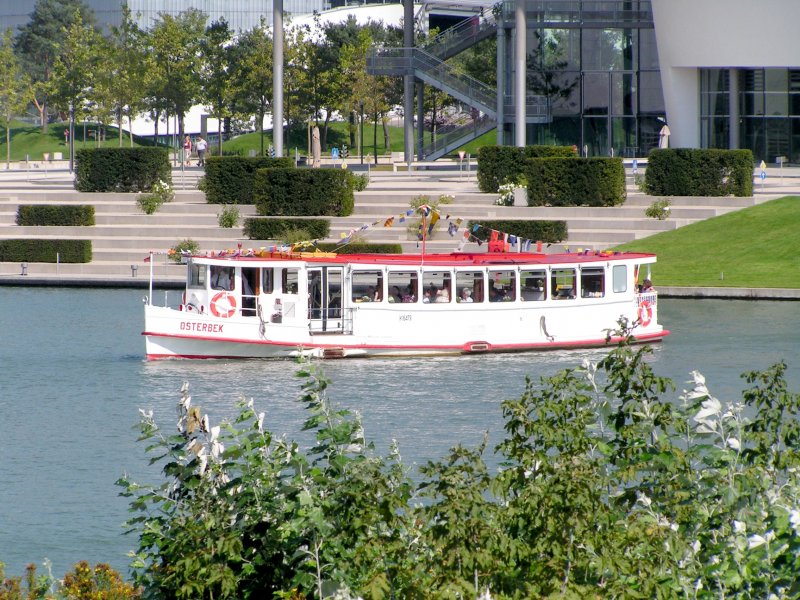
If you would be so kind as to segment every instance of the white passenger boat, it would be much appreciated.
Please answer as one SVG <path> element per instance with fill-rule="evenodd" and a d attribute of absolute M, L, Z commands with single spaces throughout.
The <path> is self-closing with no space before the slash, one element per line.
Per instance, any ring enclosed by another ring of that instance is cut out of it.
<path fill-rule="evenodd" d="M 657 292 L 639 292 L 639 278 L 644 279 L 656 257 L 650 254 L 595 252 L 553 254 L 527 253 L 465 253 L 406 255 L 307 253 L 264 251 L 227 252 L 186 257 L 187 280 L 180 306 L 158 306 L 153 303 L 152 270 L 149 296 L 145 302 L 146 358 L 227 358 L 316 356 L 326 358 L 458 354 L 543 350 L 605 346 L 621 317 L 634 325 L 633 334 L 638 342 L 657 341 L 670 333 L 658 323 Z"/>

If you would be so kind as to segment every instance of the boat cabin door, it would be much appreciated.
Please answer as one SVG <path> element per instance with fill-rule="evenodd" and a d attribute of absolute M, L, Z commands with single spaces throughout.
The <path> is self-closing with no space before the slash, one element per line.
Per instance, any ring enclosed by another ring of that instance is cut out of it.
<path fill-rule="evenodd" d="M 310 332 L 315 333 L 339 333 L 343 332 L 342 297 L 342 288 L 343 272 L 342 267 L 314 267 L 308 269 L 309 320 Z"/>

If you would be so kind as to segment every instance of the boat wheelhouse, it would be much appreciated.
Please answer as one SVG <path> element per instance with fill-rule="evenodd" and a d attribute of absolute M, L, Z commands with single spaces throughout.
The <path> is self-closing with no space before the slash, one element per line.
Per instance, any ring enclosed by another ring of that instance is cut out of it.
<path fill-rule="evenodd" d="M 658 323 L 657 292 L 640 292 L 639 279 L 645 279 L 657 257 L 646 253 L 590 252 L 554 254 L 528 253 L 465 253 L 406 255 L 309 253 L 264 251 L 227 252 L 186 257 L 187 280 L 180 306 L 153 305 L 152 283 L 145 307 L 146 358 L 264 358 L 306 355 L 327 358 L 461 354 L 599 347 L 609 343 L 609 332 L 615 332 L 622 317 L 631 325 L 637 342 L 658 341 L 670 333 Z"/>

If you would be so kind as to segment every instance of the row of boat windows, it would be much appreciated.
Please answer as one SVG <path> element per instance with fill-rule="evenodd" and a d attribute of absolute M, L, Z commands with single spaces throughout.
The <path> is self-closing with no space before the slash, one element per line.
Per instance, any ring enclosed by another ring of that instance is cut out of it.
<path fill-rule="evenodd" d="M 560 300 L 581 297 L 604 297 L 608 293 L 604 267 L 564 268 L 523 268 L 518 269 L 454 270 L 352 270 L 350 292 L 352 302 L 431 303 L 467 302 L 540 301 L 550 298 Z M 242 268 L 242 291 L 245 295 L 278 293 L 297 294 L 299 287 L 299 268 Z M 235 290 L 236 284 L 234 268 L 225 266 L 211 266 L 209 280 L 211 289 Z M 613 265 L 611 272 L 611 290 L 615 293 L 627 292 L 627 265 Z M 205 265 L 191 265 L 189 287 L 205 287 L 207 270 Z M 329 292 L 340 293 L 339 285 L 333 280 L 329 280 Z"/>

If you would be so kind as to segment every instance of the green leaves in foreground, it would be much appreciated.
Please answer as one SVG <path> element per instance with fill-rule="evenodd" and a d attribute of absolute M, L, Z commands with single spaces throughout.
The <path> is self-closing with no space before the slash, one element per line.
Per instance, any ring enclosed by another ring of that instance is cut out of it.
<path fill-rule="evenodd" d="M 428 462 L 412 477 L 395 446 L 382 457 L 365 438 L 359 415 L 334 408 L 325 394 L 329 383 L 317 369 L 303 363 L 298 374 L 304 381 L 299 399 L 307 415 L 303 428 L 315 437 L 309 449 L 271 435 L 251 402 L 240 401 L 237 419 L 214 427 L 182 388 L 177 434 L 168 435 L 144 412 L 139 430 L 153 461 L 163 467 L 164 482 L 146 487 L 124 479 L 119 482 L 131 503 L 130 530 L 140 537 L 133 565 L 136 580 L 151 598 L 506 598 L 794 598 L 800 596 L 796 574 L 800 568 L 800 493 L 798 448 L 800 397 L 787 391 L 782 363 L 760 373 L 748 373 L 743 402 L 730 403 L 713 397 L 700 373 L 693 373 L 690 388 L 674 399 L 672 382 L 654 374 L 648 362 L 648 347 L 634 351 L 625 343 L 600 360 L 527 384 L 522 397 L 502 403 L 505 437 L 495 450 L 501 467 L 496 473 L 485 463 L 486 442 L 473 449 L 458 446 L 440 460 Z"/>

